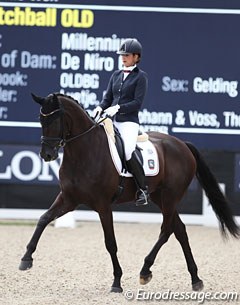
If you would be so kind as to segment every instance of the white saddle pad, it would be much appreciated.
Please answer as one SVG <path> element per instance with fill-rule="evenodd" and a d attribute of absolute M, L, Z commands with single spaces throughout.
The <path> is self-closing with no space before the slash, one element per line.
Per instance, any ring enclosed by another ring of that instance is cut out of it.
<path fill-rule="evenodd" d="M 149 141 L 142 142 L 138 142 L 137 145 L 142 149 L 141 151 L 143 158 L 143 166 L 145 174 L 145 176 L 154 176 L 158 174 L 159 172 L 159 161 L 158 157 L 157 152 L 153 144 L 148 140 Z M 128 172 L 122 172 L 122 163 L 116 148 L 116 146 L 112 139 L 107 132 L 106 133 L 108 140 L 111 156 L 114 164 L 119 174 L 120 175 L 128 177 L 132 177 L 132 174 Z"/>

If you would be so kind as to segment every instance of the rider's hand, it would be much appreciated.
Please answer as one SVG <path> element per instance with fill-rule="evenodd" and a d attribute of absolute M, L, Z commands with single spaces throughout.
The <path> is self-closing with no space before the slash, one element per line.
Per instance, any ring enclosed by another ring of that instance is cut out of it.
<path fill-rule="evenodd" d="M 120 107 L 119 105 L 114 105 L 116 106 L 112 106 L 108 108 L 104 111 L 105 114 L 111 117 L 113 117 L 118 111 Z"/>
<path fill-rule="evenodd" d="M 93 111 L 93 117 L 96 122 L 98 121 L 100 117 L 103 110 L 100 106 L 97 106 Z"/>

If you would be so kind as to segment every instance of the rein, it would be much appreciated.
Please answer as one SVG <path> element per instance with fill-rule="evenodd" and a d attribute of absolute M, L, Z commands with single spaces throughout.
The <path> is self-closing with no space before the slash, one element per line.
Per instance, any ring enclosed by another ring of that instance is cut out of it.
<path fill-rule="evenodd" d="M 68 143 L 80 137 L 85 135 L 95 128 L 100 124 L 96 123 L 94 125 L 89 128 L 89 129 L 82 133 L 78 135 L 72 137 L 68 139 L 63 140 L 65 141 L 64 147 L 67 143 Z"/>
<path fill-rule="evenodd" d="M 103 119 L 97 122 L 94 122 L 94 125 L 89 128 L 89 129 L 82 133 L 78 135 L 72 137 L 66 140 L 65 141 L 65 145 L 70 142 L 80 137 L 85 135 L 101 124 L 103 121 L 107 119 L 107 115 L 106 117 L 102 118 Z"/>

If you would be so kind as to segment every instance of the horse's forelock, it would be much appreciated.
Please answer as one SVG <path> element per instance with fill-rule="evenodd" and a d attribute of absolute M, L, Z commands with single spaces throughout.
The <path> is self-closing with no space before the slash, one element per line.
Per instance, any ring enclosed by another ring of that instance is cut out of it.
<path fill-rule="evenodd" d="M 44 100 L 42 104 L 42 112 L 46 114 L 51 112 L 60 108 L 58 99 L 56 94 L 51 94 L 47 96 Z"/>
<path fill-rule="evenodd" d="M 50 95 L 46 97 L 42 105 L 40 115 L 40 121 L 43 127 L 44 126 L 49 126 L 53 121 L 59 117 L 61 112 L 58 111 L 59 108 L 60 110 L 60 104 L 57 98 L 52 95 Z"/>

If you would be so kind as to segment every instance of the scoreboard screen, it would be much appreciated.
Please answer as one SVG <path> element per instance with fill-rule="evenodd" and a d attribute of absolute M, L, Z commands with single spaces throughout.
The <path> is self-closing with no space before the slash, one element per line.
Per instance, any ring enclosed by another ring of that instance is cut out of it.
<path fill-rule="evenodd" d="M 240 8 L 231 4 L 219 6 L 220 1 L 204 1 L 197 7 L 195 1 L 186 1 L 184 6 L 179 7 L 178 1 L 155 1 L 141 0 L 133 5 L 131 1 L 116 1 L 113 6 L 111 1 L 63 1 L 59 0 L 25 1 L 0 1 L 0 143 L 21 145 L 25 144 L 38 145 L 41 131 L 38 119 L 39 107 L 31 100 L 31 92 L 37 95 L 44 96 L 54 92 L 60 92 L 72 96 L 84 105 L 91 115 L 92 108 L 97 106 L 101 100 L 109 79 L 114 70 L 122 68 L 120 59 L 116 52 L 124 39 L 135 37 L 143 44 L 143 55 L 139 67 L 147 72 L 149 80 L 148 93 L 139 115 L 142 131 L 160 131 L 194 143 L 198 148 L 214 150 L 230 150 L 235 151 L 239 149 L 240 121 L 240 99 L 239 95 L 240 67 L 239 55 L 240 45 L 239 35 L 240 21 Z"/>

